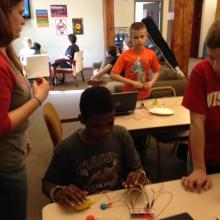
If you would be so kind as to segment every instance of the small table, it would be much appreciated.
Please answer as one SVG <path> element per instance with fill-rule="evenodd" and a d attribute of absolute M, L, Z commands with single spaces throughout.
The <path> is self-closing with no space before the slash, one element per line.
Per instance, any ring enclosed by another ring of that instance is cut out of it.
<path fill-rule="evenodd" d="M 209 176 L 213 183 L 213 187 L 209 190 L 200 194 L 188 192 L 185 191 L 181 185 L 180 180 L 169 181 L 162 183 L 152 184 L 145 186 L 145 193 L 146 191 L 151 202 L 153 195 L 153 191 L 155 191 L 155 198 L 158 198 L 154 201 L 153 209 L 156 219 L 162 218 L 184 212 L 188 212 L 194 220 L 215 220 L 220 217 L 220 173 Z M 75 212 L 72 207 L 64 207 L 55 203 L 46 205 L 42 210 L 43 220 L 86 220 L 87 215 L 92 215 L 96 217 L 100 220 L 130 220 L 131 218 L 129 210 L 123 202 L 124 199 L 127 200 L 127 190 L 119 190 L 106 193 L 108 195 L 102 194 L 97 194 L 89 197 L 96 200 L 94 204 L 90 208 L 80 212 Z M 112 206 L 104 211 L 100 209 L 100 204 L 108 202 L 107 197 L 111 198 L 113 202 Z M 144 200 L 142 196 L 139 196 L 137 202 L 137 208 L 143 208 L 144 204 Z"/>
<path fill-rule="evenodd" d="M 127 128 L 131 133 L 140 132 L 151 133 L 149 134 L 155 133 L 159 133 L 162 131 L 174 130 L 179 129 L 185 129 L 189 128 L 190 122 L 189 111 L 181 105 L 182 100 L 183 96 L 179 97 L 172 97 L 160 98 L 156 100 L 157 104 L 154 104 L 155 100 L 153 99 L 149 99 L 144 101 L 144 108 L 138 109 L 135 110 L 134 114 L 123 116 L 117 116 L 115 119 L 115 124 L 123 126 Z M 148 112 L 148 108 L 149 109 L 154 107 L 164 107 L 171 108 L 175 113 L 174 115 L 166 116 L 154 115 Z M 140 107 L 141 102 L 137 102 L 137 107 Z"/>

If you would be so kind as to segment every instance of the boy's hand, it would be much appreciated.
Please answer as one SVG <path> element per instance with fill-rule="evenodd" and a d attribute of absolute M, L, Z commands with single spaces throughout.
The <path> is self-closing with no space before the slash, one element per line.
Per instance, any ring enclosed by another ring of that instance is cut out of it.
<path fill-rule="evenodd" d="M 143 186 L 146 182 L 146 175 L 144 170 L 141 169 L 136 171 L 131 171 L 128 175 L 128 176 L 127 180 L 123 182 L 123 186 L 126 188 L 138 187 Z"/>
<path fill-rule="evenodd" d="M 93 76 L 89 79 L 96 79 L 97 78 L 97 74 L 99 71 L 99 69 L 94 69 L 93 72 Z"/>
<path fill-rule="evenodd" d="M 145 83 L 144 87 L 147 89 L 151 89 L 152 88 L 154 83 L 151 81 L 149 81 Z"/>
<path fill-rule="evenodd" d="M 54 196 L 56 202 L 63 204 L 72 206 L 73 207 L 83 203 L 86 201 L 86 197 L 88 194 L 88 192 L 83 191 L 79 189 L 79 188 L 74 185 L 71 184 L 63 189 L 57 191 Z"/>
<path fill-rule="evenodd" d="M 133 85 L 135 89 L 140 89 L 144 88 L 144 84 L 138 81 L 133 81 L 132 85 Z"/>

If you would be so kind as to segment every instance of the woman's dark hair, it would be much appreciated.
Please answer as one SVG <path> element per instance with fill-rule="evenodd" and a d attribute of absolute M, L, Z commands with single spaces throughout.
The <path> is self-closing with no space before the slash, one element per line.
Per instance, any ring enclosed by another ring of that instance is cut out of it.
<path fill-rule="evenodd" d="M 101 86 L 93 86 L 95 87 L 90 87 L 85 90 L 84 91 L 81 96 L 80 101 L 80 111 L 83 117 L 87 117 L 92 114 L 103 114 L 111 112 L 115 109 L 115 106 L 113 98 L 110 91 L 105 87 Z"/>
<path fill-rule="evenodd" d="M 22 68 L 12 47 L 10 44 L 14 40 L 13 36 L 13 32 L 10 21 L 9 17 L 11 12 L 12 8 L 18 5 L 23 0 L 1 0 L 0 5 L 0 19 L 1 23 L 0 28 L 0 47 L 6 47 L 6 53 L 9 58 L 19 71 L 22 73 Z"/>
<path fill-rule="evenodd" d="M 17 5 L 21 2 L 23 1 L 21 0 L 1 0 L 0 7 L 0 19 L 1 23 L 0 28 L 0 47 L 5 47 L 9 45 L 13 40 L 13 31 L 11 26 L 9 17 L 11 12 L 12 8 Z"/>
<path fill-rule="evenodd" d="M 71 43 L 71 44 L 75 44 L 77 39 L 76 35 L 72 34 L 70 34 L 69 33 L 68 38 Z"/>
<path fill-rule="evenodd" d="M 108 54 L 112 56 L 117 56 L 117 50 L 116 46 L 109 46 L 107 50 Z"/>

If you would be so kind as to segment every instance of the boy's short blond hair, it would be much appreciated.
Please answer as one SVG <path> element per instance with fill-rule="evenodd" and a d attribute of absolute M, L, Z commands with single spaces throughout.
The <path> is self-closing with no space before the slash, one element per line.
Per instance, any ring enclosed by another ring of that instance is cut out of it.
<path fill-rule="evenodd" d="M 130 32 L 130 36 L 132 36 L 132 32 L 135 31 L 136 31 L 140 30 L 145 29 L 147 33 L 147 29 L 144 23 L 140 22 L 133 22 L 135 23 L 131 24 L 129 31 Z"/>
<path fill-rule="evenodd" d="M 212 49 L 219 48 L 220 48 L 220 19 L 219 19 L 215 21 L 211 26 L 208 31 L 206 38 L 206 46 Z"/>

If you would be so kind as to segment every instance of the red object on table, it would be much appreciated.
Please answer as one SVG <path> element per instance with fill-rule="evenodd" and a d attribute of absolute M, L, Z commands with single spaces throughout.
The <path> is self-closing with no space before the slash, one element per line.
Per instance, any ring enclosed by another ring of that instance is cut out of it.
<path fill-rule="evenodd" d="M 92 215 L 88 215 L 86 218 L 86 220 L 95 220 L 95 217 Z"/>

